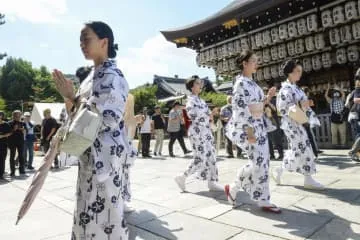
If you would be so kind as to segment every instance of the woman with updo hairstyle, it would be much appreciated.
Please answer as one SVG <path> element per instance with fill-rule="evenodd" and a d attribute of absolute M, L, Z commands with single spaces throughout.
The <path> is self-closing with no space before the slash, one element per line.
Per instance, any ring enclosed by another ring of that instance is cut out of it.
<path fill-rule="evenodd" d="M 193 93 L 187 98 L 186 109 L 187 113 L 191 120 L 191 124 L 189 128 L 188 133 L 194 154 L 194 158 L 184 172 L 176 177 L 175 180 L 177 184 L 182 191 L 186 190 L 185 182 L 187 177 L 194 174 L 197 174 L 197 178 L 202 180 L 207 181 L 209 190 L 212 191 L 223 191 L 223 186 L 219 185 L 218 180 L 218 170 L 216 162 L 216 155 L 214 145 L 214 138 L 211 131 L 210 123 L 213 119 L 210 111 L 206 103 L 199 96 L 202 90 L 203 82 L 198 76 L 194 75 L 186 81 L 186 89 Z"/>
<path fill-rule="evenodd" d="M 117 46 L 114 42 L 114 36 L 110 27 L 105 23 L 99 21 L 86 23 L 80 34 L 80 47 L 86 60 L 93 60 L 94 67 L 89 75 L 83 80 L 77 93 L 74 92 L 72 81 L 68 79 L 58 70 L 54 70 L 53 77 L 59 93 L 69 102 L 76 106 L 81 102 L 85 103 L 88 108 L 94 107 L 102 116 L 102 124 L 93 145 L 86 150 L 79 158 L 79 167 L 73 226 L 71 239 L 97 240 L 110 239 L 128 239 L 128 230 L 123 214 L 124 201 L 130 199 L 129 180 L 128 170 L 132 165 L 137 153 L 128 139 L 128 135 L 124 126 L 124 118 L 125 104 L 129 90 L 128 84 L 123 74 L 117 67 L 115 61 Z"/>
<path fill-rule="evenodd" d="M 276 88 L 269 89 L 268 96 L 264 95 L 263 91 L 254 80 L 252 75 L 256 73 L 258 57 L 250 50 L 244 50 L 240 55 L 236 61 L 241 72 L 237 77 L 233 88 L 232 107 L 232 116 L 227 125 L 225 131 L 226 136 L 235 144 L 247 152 L 248 162 L 246 165 L 239 169 L 234 183 L 225 186 L 225 193 L 229 202 L 235 206 L 237 192 L 242 189 L 249 194 L 251 199 L 257 202 L 258 206 L 264 211 L 275 213 L 279 213 L 282 211 L 275 205 L 270 202 L 269 177 L 269 169 L 270 157 L 267 131 L 269 130 L 265 122 L 264 109 L 264 103 L 272 98 L 275 94 Z"/>
<path fill-rule="evenodd" d="M 309 120 L 308 123 L 315 122 L 317 121 L 315 114 L 310 107 L 310 102 L 302 89 L 297 84 L 302 75 L 302 66 L 299 62 L 292 60 L 288 60 L 283 65 L 283 73 L 287 78 L 283 83 L 277 97 L 277 108 L 282 116 L 282 120 L 281 127 L 288 139 L 289 149 L 285 151 L 283 161 L 281 166 L 273 170 L 272 174 L 277 184 L 281 184 L 281 176 L 284 169 L 302 174 L 304 177 L 304 187 L 308 189 L 320 190 L 324 189 L 324 186 L 311 177 L 316 173 L 315 156 L 309 139 L 306 131 L 303 125 L 303 121 L 301 121 L 294 115 L 305 115 L 301 112 L 305 112 Z"/>

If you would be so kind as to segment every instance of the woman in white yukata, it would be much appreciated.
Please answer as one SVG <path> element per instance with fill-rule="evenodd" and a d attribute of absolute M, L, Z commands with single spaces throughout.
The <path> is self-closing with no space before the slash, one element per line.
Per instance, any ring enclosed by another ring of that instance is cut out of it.
<path fill-rule="evenodd" d="M 293 60 L 285 61 L 283 68 L 284 75 L 287 76 L 287 80 L 283 83 L 277 97 L 277 108 L 282 116 L 282 120 L 281 127 L 287 137 L 289 145 L 289 149 L 285 153 L 281 167 L 277 168 L 272 171 L 272 174 L 277 184 L 281 184 L 281 176 L 283 172 L 283 168 L 291 172 L 296 172 L 304 175 L 304 187 L 309 189 L 320 190 L 324 189 L 324 186 L 312 178 L 312 175 L 316 173 L 315 157 L 307 134 L 302 124 L 298 123 L 289 116 L 289 109 L 293 109 L 296 105 L 302 108 L 306 113 L 309 119 L 309 123 L 318 122 L 314 112 L 310 109 L 310 103 L 306 95 L 301 88 L 296 85 L 296 84 L 300 79 L 302 75 L 302 66 L 297 62 Z"/>
<path fill-rule="evenodd" d="M 186 109 L 188 115 L 192 121 L 188 131 L 189 138 L 194 152 L 194 158 L 184 173 L 176 177 L 175 180 L 181 190 L 185 192 L 185 181 L 188 176 L 197 173 L 197 177 L 208 182 L 208 187 L 210 191 L 223 191 L 223 187 L 218 184 L 218 170 L 216 162 L 216 155 L 214 145 L 214 138 L 210 126 L 210 121 L 212 121 L 212 115 L 205 101 L 200 98 L 199 95 L 202 89 L 203 83 L 198 76 L 193 76 L 186 82 L 186 87 L 192 94 L 187 98 Z"/>
<path fill-rule="evenodd" d="M 72 81 L 64 78 L 61 72 L 55 70 L 53 75 L 57 88 L 63 97 L 69 99 L 73 104 L 77 105 L 79 101 L 86 102 L 87 107 L 94 106 L 103 116 L 102 126 L 92 146 L 79 157 L 79 166 L 76 197 L 72 234 L 72 240 L 128 240 L 128 229 L 123 214 L 124 201 L 129 195 L 127 188 L 128 180 L 127 169 L 135 159 L 136 152 L 128 140 L 123 118 L 126 101 L 129 89 L 128 84 L 121 72 L 110 58 L 115 58 L 117 47 L 114 43 L 114 38 L 111 28 L 103 22 L 90 22 L 82 29 L 80 39 L 80 47 L 86 59 L 93 60 L 95 69 L 80 86 L 80 95 L 75 96 Z"/>
<path fill-rule="evenodd" d="M 270 158 L 267 132 L 271 130 L 264 116 L 264 102 L 269 100 L 274 96 L 276 89 L 274 88 L 269 89 L 268 98 L 265 97 L 263 91 L 256 83 L 253 78 L 253 74 L 256 73 L 258 60 L 256 55 L 250 50 L 243 50 L 236 62 L 241 70 L 241 74 L 236 77 L 236 81 L 233 88 L 233 93 L 232 104 L 233 114 L 226 127 L 226 135 L 231 141 L 247 152 L 249 160 L 247 164 L 238 170 L 237 176 L 234 183 L 225 186 L 225 193 L 230 203 L 235 206 L 237 192 L 242 189 L 249 194 L 251 199 L 257 202 L 259 207 L 264 211 L 275 213 L 279 213 L 282 211 L 275 205 L 270 202 L 269 179 L 269 166 Z"/>

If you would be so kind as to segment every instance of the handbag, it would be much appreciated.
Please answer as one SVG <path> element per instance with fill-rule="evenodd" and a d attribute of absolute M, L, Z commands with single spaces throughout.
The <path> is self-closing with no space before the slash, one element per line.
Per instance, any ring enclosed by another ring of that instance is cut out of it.
<path fill-rule="evenodd" d="M 294 105 L 294 106 L 289 107 L 289 109 L 288 113 L 289 117 L 301 125 L 306 123 L 310 120 L 309 119 L 306 114 L 298 105 Z"/>
<path fill-rule="evenodd" d="M 60 144 L 60 150 L 71 155 L 79 157 L 81 155 L 92 145 L 96 138 L 100 128 L 102 124 L 102 117 L 94 107 L 93 111 L 89 110 L 83 103 L 77 110 L 74 116 L 67 127 L 64 135 Z"/>

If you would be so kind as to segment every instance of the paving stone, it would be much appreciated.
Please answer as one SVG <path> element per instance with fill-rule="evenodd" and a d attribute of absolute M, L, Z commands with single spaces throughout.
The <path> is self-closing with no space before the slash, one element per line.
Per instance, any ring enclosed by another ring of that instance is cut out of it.
<path fill-rule="evenodd" d="M 231 240 L 283 240 L 285 239 L 273 236 L 263 234 L 247 230 L 244 231 L 237 235 L 232 238 L 228 239 Z"/>
<path fill-rule="evenodd" d="M 14 212 L 3 214 L 1 214 L 0 223 L 0 227 L 1 239 L 14 239 L 38 240 L 40 239 L 58 236 L 71 231 L 73 219 L 72 215 L 68 214 L 61 210 L 55 207 L 50 207 L 52 208 L 40 209 L 38 210 L 30 209 L 26 216 L 22 219 L 19 225 L 15 225 L 16 218 L 16 214 Z"/>
<path fill-rule="evenodd" d="M 142 229 L 138 228 L 134 226 L 129 225 L 129 240 L 166 240 L 166 239 L 159 236 L 153 234 L 149 232 Z"/>
<path fill-rule="evenodd" d="M 360 238 L 360 225 L 353 223 L 351 223 L 345 220 L 334 219 L 315 234 L 308 239 L 315 240 L 359 240 Z"/>
<path fill-rule="evenodd" d="M 133 225 L 137 225 L 157 218 L 168 214 L 174 212 L 174 210 L 162 207 L 158 205 L 153 204 L 135 200 L 133 200 L 130 205 L 132 207 L 136 210 L 135 211 L 127 214 L 125 216 L 128 223 Z"/>
<path fill-rule="evenodd" d="M 243 206 L 213 219 L 213 221 L 219 222 L 230 225 L 271 235 L 291 239 L 302 239 L 311 235 L 326 222 L 330 220 L 329 217 L 303 213 L 303 212 L 284 209 L 281 214 L 274 214 L 262 212 L 259 208 L 252 206 Z"/>
<path fill-rule="evenodd" d="M 192 215 L 197 216 L 208 219 L 212 219 L 231 210 L 233 207 L 227 202 L 224 201 L 217 204 L 212 205 L 208 206 L 201 206 L 193 208 L 190 209 L 185 211 L 187 213 Z"/>
<path fill-rule="evenodd" d="M 173 213 L 160 218 L 140 225 L 141 228 L 144 228 L 159 235 L 172 240 L 176 239 L 180 239 L 213 240 L 221 240 L 226 239 L 242 231 L 240 228 L 225 225 L 220 223 L 216 223 L 211 221 L 196 217 L 179 213 Z"/>
<path fill-rule="evenodd" d="M 1 202 L 0 213 L 14 212 L 15 214 L 19 210 L 23 201 L 25 197 L 26 193 L 25 191 L 13 186 L 12 184 L 7 184 L 0 187 L 0 192 L 5 194 L 1 194 Z M 32 207 L 31 205 L 31 210 L 35 210 L 40 209 L 47 208 L 51 207 L 51 205 L 39 198 L 34 201 Z"/>
<path fill-rule="evenodd" d="M 301 211 L 309 213 L 309 212 L 326 216 L 340 218 L 360 224 L 360 204 L 353 204 L 345 203 L 342 201 L 334 199 L 327 199 L 325 202 L 324 199 L 311 197 L 308 197 L 298 202 L 292 207 L 290 209 L 297 211 Z"/>

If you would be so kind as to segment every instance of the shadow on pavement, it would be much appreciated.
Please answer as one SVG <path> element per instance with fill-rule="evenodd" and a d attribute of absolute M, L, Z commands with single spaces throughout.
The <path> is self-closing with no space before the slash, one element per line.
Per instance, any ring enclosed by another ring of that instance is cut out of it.
<path fill-rule="evenodd" d="M 129 240 L 141 239 L 148 240 L 154 240 L 158 239 L 159 236 L 163 238 L 168 239 L 174 240 L 179 239 L 172 233 L 174 232 L 178 232 L 183 230 L 182 228 L 178 229 L 168 229 L 168 224 L 167 222 L 160 219 L 154 214 L 147 210 L 142 210 L 140 211 L 136 211 L 129 214 L 124 218 L 128 218 L 130 217 L 133 219 L 141 219 L 145 220 L 140 222 L 142 223 L 136 224 L 129 224 L 130 226 Z M 137 226 L 150 221 L 152 222 L 151 228 L 155 230 L 156 228 L 156 233 L 155 231 L 153 232 L 143 227 L 141 227 Z M 151 237 L 151 234 L 156 235 Z M 139 230 L 135 229 L 138 228 Z"/>

